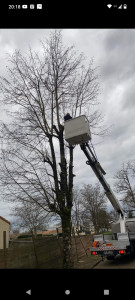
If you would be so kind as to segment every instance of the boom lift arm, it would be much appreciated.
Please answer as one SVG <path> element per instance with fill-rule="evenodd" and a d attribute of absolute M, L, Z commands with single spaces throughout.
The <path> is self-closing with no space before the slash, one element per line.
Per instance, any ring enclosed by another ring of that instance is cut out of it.
<path fill-rule="evenodd" d="M 90 165 L 90 166 L 99 180 L 103 187 L 105 191 L 106 196 L 107 196 L 115 210 L 116 211 L 119 213 L 122 218 L 124 218 L 124 212 L 122 208 L 119 203 L 110 187 L 106 181 L 103 175 L 105 175 L 106 174 L 97 160 L 93 152 L 88 144 L 89 143 L 84 143 L 80 145 L 81 149 L 84 153 L 88 160 L 87 162 L 86 160 L 86 164 Z"/>
<path fill-rule="evenodd" d="M 64 123 L 65 133 L 65 139 L 69 144 L 70 146 L 79 144 L 81 148 L 88 160 L 86 162 L 92 169 L 105 190 L 105 193 L 115 210 L 115 211 L 119 213 L 120 229 L 121 234 L 126 232 L 125 223 L 125 219 L 124 212 L 109 185 L 104 178 L 105 172 L 101 166 L 91 148 L 88 143 L 89 140 L 91 140 L 91 134 L 89 126 L 89 122 L 86 116 L 85 115 L 81 115 L 81 116 L 69 119 Z"/>

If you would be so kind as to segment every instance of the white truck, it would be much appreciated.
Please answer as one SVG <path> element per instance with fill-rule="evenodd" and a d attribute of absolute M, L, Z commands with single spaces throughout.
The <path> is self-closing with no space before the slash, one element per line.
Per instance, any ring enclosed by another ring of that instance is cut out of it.
<path fill-rule="evenodd" d="M 115 196 L 109 185 L 104 178 L 105 172 L 98 161 L 96 156 L 92 149 L 88 143 L 89 140 L 91 140 L 91 135 L 89 127 L 89 123 L 85 115 L 81 116 L 67 120 L 64 125 L 65 129 L 65 139 L 69 144 L 70 146 L 80 144 L 81 149 L 84 153 L 87 158 L 86 164 L 90 166 L 94 172 L 104 189 L 106 195 L 110 201 L 112 205 L 118 214 L 119 217 L 117 221 L 111 225 L 112 229 L 112 234 L 98 234 L 93 236 L 93 247 L 90 247 L 89 249 L 92 255 L 101 255 L 103 259 L 105 256 L 108 260 L 113 258 L 118 254 L 122 255 L 129 254 L 135 254 L 135 218 L 131 218 L 129 219 L 125 218 L 125 214 L 121 206 Z"/>

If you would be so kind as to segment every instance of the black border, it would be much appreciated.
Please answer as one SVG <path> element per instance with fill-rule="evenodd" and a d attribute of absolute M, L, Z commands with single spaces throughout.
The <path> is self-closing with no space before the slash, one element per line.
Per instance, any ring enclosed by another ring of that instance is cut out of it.
<path fill-rule="evenodd" d="M 129 300 L 134 293 L 134 287 L 135 269 L 118 269 L 68 270 L 59 270 L 33 269 L 29 270 L 25 269 L 17 270 L 0 269 L 1 294 L 5 299 L 8 297 L 15 299 L 33 298 L 42 299 L 58 299 L 79 299 L 104 299 L 104 289 L 109 289 L 109 299 L 128 297 Z M 127 3 L 129 9 L 125 10 L 107 9 L 107 3 L 116 3 L 115 1 L 106 1 L 108 0 L 98 2 L 94 0 L 89 3 L 84 1 L 80 5 L 80 2 L 70 1 L 66 2 L 62 1 L 38 1 L 35 3 L 43 3 L 43 10 L 22 10 L 8 10 L 8 4 L 34 4 L 34 1 L 14 1 L 9 2 L 3 1 L 0 8 L 0 28 L 12 28 L 16 29 L 23 28 L 25 29 L 30 28 L 34 29 L 43 28 L 125 28 L 135 28 L 135 23 L 133 1 L 128 4 L 126 0 L 122 3 Z M 69 295 L 64 294 L 66 290 L 71 290 Z M 31 295 L 26 293 L 31 289 Z M 121 3 L 116 2 L 120 5 Z"/>
<path fill-rule="evenodd" d="M 29 294 L 28 295 L 27 291 L 31 290 L 31 298 L 40 299 L 65 299 L 63 298 L 72 299 L 105 299 L 104 290 L 109 290 L 109 294 L 107 299 L 125 299 L 126 296 L 129 300 L 133 294 L 134 296 L 134 286 L 135 270 L 131 269 L 123 269 L 119 270 L 115 269 L 94 270 L 56 270 L 52 269 L 46 270 L 41 269 L 31 270 L 24 269 L 22 270 L 0 270 L 1 284 L 1 296 L 8 300 L 8 297 L 15 299 L 21 299 L 28 298 Z M 70 291 L 70 295 L 66 295 L 66 290 Z"/>
<path fill-rule="evenodd" d="M 73 1 L 69 0 L 68 1 L 37 0 L 36 2 L 32 0 L 7 0 L 2 3 L 0 7 L 0 27 L 3 28 L 135 28 L 134 7 L 134 2 L 130 1 L 122 0 L 122 2 L 114 0 L 101 0 L 97 1 L 93 0 L 87 1 L 86 0 L 82 2 L 77 0 Z M 113 6 L 109 9 L 107 6 L 108 3 L 120 5 L 121 4 L 127 3 L 128 8 L 126 9 L 119 10 Z M 26 4 L 28 5 L 28 9 L 9 9 L 10 4 L 15 4 L 19 5 Z M 35 4 L 42 3 L 43 5 L 43 10 L 36 10 L 38 9 L 31 10 L 29 8 L 30 4 Z"/>

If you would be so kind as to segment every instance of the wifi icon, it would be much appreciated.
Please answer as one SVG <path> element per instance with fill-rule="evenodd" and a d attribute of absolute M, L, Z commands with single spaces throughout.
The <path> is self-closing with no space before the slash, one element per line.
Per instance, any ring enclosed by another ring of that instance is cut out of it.
<path fill-rule="evenodd" d="M 112 4 L 107 4 L 107 7 L 110 9 L 112 6 Z"/>

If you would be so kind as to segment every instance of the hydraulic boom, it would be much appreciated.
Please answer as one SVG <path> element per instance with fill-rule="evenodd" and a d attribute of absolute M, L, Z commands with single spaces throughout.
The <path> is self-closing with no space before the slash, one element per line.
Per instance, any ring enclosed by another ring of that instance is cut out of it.
<path fill-rule="evenodd" d="M 86 161 L 86 164 L 90 165 L 92 169 L 102 185 L 105 191 L 106 196 L 107 196 L 115 210 L 119 213 L 122 218 L 124 218 L 124 212 L 122 208 L 119 203 L 110 187 L 106 181 L 103 175 L 105 175 L 106 174 L 97 160 L 93 152 L 88 144 L 89 143 L 84 143 L 80 145 L 81 149 L 87 157 L 88 161 Z"/>
<path fill-rule="evenodd" d="M 81 115 L 81 116 L 74 118 L 70 117 L 70 119 L 66 120 L 64 124 L 65 130 L 65 139 L 69 144 L 70 146 L 79 144 L 81 148 L 88 160 L 86 162 L 92 169 L 105 190 L 105 193 L 114 208 L 117 213 L 119 213 L 120 219 L 119 217 L 120 228 L 120 232 L 124 234 L 126 230 L 125 225 L 125 219 L 124 212 L 109 185 L 104 178 L 105 172 L 98 161 L 95 153 L 93 152 L 91 147 L 89 146 L 88 141 L 91 140 L 91 134 L 89 126 L 89 122 L 85 115 Z"/>

